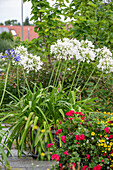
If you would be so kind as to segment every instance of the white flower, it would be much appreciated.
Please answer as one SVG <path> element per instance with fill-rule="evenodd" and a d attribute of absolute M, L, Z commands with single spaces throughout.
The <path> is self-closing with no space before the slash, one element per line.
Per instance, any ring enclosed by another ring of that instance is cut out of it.
<path fill-rule="evenodd" d="M 105 71 L 107 73 L 113 72 L 113 61 L 112 54 L 108 48 L 106 47 L 95 49 L 94 46 L 91 41 L 85 40 L 80 41 L 76 39 L 72 39 L 64 38 L 62 42 L 62 40 L 57 40 L 57 42 L 53 45 L 51 45 L 51 49 L 50 50 L 51 54 L 54 54 L 54 57 L 58 59 L 62 59 L 67 60 L 74 59 L 78 61 L 79 62 L 88 62 L 86 63 L 95 62 L 97 64 L 97 68 L 101 70 L 101 71 Z"/>
<path fill-rule="evenodd" d="M 40 59 L 40 56 L 33 55 L 28 53 L 27 50 L 28 49 L 23 46 L 20 46 L 16 48 L 15 51 L 17 54 L 21 54 L 20 55 L 21 60 L 17 63 L 22 66 L 23 66 L 27 73 L 28 73 L 33 70 L 36 72 L 42 68 L 41 66 L 43 65 L 43 64 Z M 14 62 L 12 63 L 16 64 L 16 62 Z"/>

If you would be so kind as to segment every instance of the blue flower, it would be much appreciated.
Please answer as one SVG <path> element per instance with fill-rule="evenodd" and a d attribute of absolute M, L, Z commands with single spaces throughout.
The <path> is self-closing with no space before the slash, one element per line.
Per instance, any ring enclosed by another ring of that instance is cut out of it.
<path fill-rule="evenodd" d="M 21 60 L 20 55 L 21 54 L 17 54 L 16 58 L 15 56 L 15 61 L 20 61 Z"/>
<path fill-rule="evenodd" d="M 6 56 L 1 56 L 1 60 L 3 58 L 6 58 Z"/>
<path fill-rule="evenodd" d="M 8 49 L 5 51 L 5 55 L 0 57 L 2 58 L 0 59 L 4 58 L 8 58 L 13 59 L 16 61 L 20 61 L 21 60 L 19 52 L 17 55 L 14 50 L 15 49 L 10 49 L 12 50 Z"/>
<path fill-rule="evenodd" d="M 8 57 L 10 54 L 10 49 L 6 50 L 5 51 L 5 55 L 6 53 Z"/>

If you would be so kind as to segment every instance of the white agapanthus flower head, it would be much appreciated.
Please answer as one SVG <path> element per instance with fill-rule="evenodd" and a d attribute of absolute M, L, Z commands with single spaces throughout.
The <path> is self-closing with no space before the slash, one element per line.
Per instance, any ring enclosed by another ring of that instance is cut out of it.
<path fill-rule="evenodd" d="M 18 54 L 20 54 L 20 58 L 21 60 L 17 63 L 22 66 L 23 66 L 23 67 L 26 71 L 28 73 L 33 70 L 36 72 L 41 69 L 43 64 L 40 59 L 40 56 L 33 55 L 28 53 L 27 48 L 24 47 L 24 46 L 20 46 L 15 48 L 15 52 Z"/>
<path fill-rule="evenodd" d="M 75 39 L 73 39 L 69 40 L 68 38 L 64 38 L 63 41 L 59 40 L 57 40 L 57 42 L 53 45 L 51 45 L 51 54 L 53 54 L 59 59 L 65 59 L 65 60 L 74 58 L 79 61 L 85 62 L 85 61 L 89 63 L 90 59 L 92 62 L 95 58 L 94 46 L 91 41 L 85 40 L 87 41 L 82 40 L 81 43 L 79 40 Z"/>
<path fill-rule="evenodd" d="M 113 72 L 113 61 L 112 54 L 108 48 L 106 47 L 96 49 L 92 42 L 87 40 L 84 40 L 80 41 L 76 39 L 71 39 L 65 38 L 62 40 L 57 40 L 57 42 L 53 45 L 51 45 L 51 49 L 50 50 L 51 54 L 54 54 L 54 57 L 58 59 L 62 59 L 67 60 L 67 59 L 69 60 L 74 59 L 79 62 L 88 62 L 86 63 L 94 62 L 98 63 L 96 67 L 103 71 L 106 71 L 106 73 Z"/>

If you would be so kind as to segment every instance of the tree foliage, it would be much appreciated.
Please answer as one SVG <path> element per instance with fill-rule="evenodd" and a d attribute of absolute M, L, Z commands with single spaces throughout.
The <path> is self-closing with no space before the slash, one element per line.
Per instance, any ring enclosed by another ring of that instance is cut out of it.
<path fill-rule="evenodd" d="M 24 21 L 23 25 L 30 25 L 29 21 L 29 17 L 26 17 L 25 22 Z"/>
<path fill-rule="evenodd" d="M 36 25 L 35 31 L 39 34 L 41 46 L 45 46 L 47 52 L 51 44 L 57 40 L 55 39 L 61 39 L 70 35 L 71 35 L 71 38 L 83 39 L 87 39 L 93 42 L 97 47 L 101 47 L 106 46 L 112 50 L 113 48 L 113 1 L 109 1 L 109 3 L 103 3 L 103 0 L 72 0 L 69 4 L 69 1 L 67 0 L 66 1 L 62 0 L 56 0 L 56 4 L 55 2 L 54 5 L 51 5 L 50 1 L 46 0 L 40 1 L 42 0 L 31 0 L 32 6 L 32 12 L 31 12 L 33 16 L 30 20 L 34 20 L 34 24 Z M 72 26 L 73 27 L 69 28 L 70 31 L 68 32 L 65 27 L 67 24 Z M 61 19 L 61 16 L 63 16 L 65 21 L 64 23 Z M 71 20 L 67 22 L 66 23 L 66 19 Z M 23 0 L 26 1 L 28 0 Z M 68 2 L 68 7 L 67 5 Z"/>
<path fill-rule="evenodd" d="M 7 20 L 6 22 L 5 20 L 5 25 L 20 25 L 19 21 L 18 23 L 17 20 Z"/>
<path fill-rule="evenodd" d="M 89 0 L 72 0 L 72 1 L 69 6 L 65 11 L 66 15 L 66 19 L 67 18 L 69 17 L 70 19 L 74 18 L 74 21 L 70 21 L 72 22 L 68 23 L 72 25 L 72 27 L 70 30 L 72 37 L 75 37 L 79 39 L 87 39 L 93 42 L 97 47 L 101 47 L 106 46 L 111 49 L 113 49 L 113 7 L 113 1 L 112 1 L 109 3 L 103 3 L 103 1 L 101 0 L 93 0 L 95 1 Z"/>

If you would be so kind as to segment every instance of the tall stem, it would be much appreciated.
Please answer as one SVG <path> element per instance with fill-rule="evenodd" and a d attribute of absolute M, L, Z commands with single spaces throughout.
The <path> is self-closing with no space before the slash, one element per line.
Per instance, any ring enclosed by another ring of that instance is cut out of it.
<path fill-rule="evenodd" d="M 84 64 L 85 63 L 83 63 L 79 74 L 76 82 L 75 87 L 75 89 L 77 85 L 82 71 Z"/>
<path fill-rule="evenodd" d="M 62 82 L 62 87 L 63 89 L 64 78 L 65 80 L 66 71 L 68 62 L 68 58 L 66 62 L 64 74 Z"/>
<path fill-rule="evenodd" d="M 2 105 L 5 94 L 7 83 L 8 76 L 11 63 L 11 61 L 9 61 L 9 62 L 6 74 L 5 82 L 2 96 L 0 103 L 0 108 L 1 106 Z"/>
<path fill-rule="evenodd" d="M 61 61 L 60 59 L 57 70 L 56 71 L 55 78 L 53 83 L 53 87 L 55 85 L 58 74 L 59 69 L 61 62 Z"/>
<path fill-rule="evenodd" d="M 53 68 L 51 76 L 49 81 L 48 88 L 50 85 L 55 71 L 56 65 L 56 61 L 54 67 L 55 68 Z"/>
<path fill-rule="evenodd" d="M 27 80 L 24 69 L 23 68 L 22 66 L 23 74 L 24 74 L 25 82 L 30 92 L 32 93 Z"/>
<path fill-rule="evenodd" d="M 99 78 L 96 84 L 88 97 L 88 98 L 92 95 L 98 84 L 101 79 L 102 75 L 103 77 L 103 71 Z M 83 105 L 87 102 L 84 102 L 82 106 L 85 106 Z"/>
<path fill-rule="evenodd" d="M 100 80 L 103 75 L 103 71 L 99 78 L 96 84 L 88 97 L 90 97 L 91 96 L 93 92 L 96 88 Z"/>
<path fill-rule="evenodd" d="M 73 81 L 71 86 L 70 91 L 71 92 L 74 82 L 78 72 L 80 66 L 80 62 L 77 67 L 77 69 L 74 76 Z"/>
<path fill-rule="evenodd" d="M 94 68 L 87 80 L 80 93 L 78 94 L 80 95 L 89 81 L 96 68 L 95 66 Z"/>
<path fill-rule="evenodd" d="M 19 70 L 17 65 L 17 87 L 19 99 L 20 99 L 20 95 L 19 84 Z"/>

